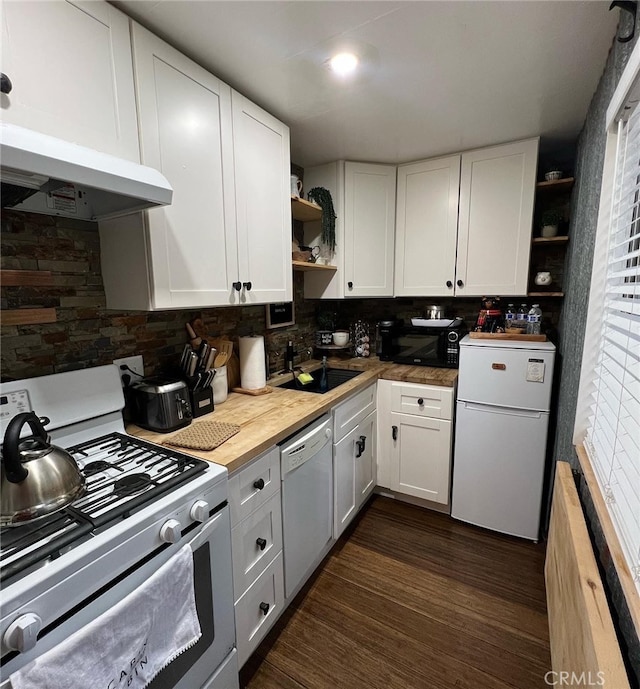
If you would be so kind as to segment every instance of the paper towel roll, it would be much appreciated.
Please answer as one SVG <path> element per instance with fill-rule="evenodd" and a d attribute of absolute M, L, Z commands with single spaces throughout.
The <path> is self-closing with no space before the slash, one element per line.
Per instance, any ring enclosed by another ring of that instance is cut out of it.
<path fill-rule="evenodd" d="M 266 384 L 266 372 L 265 359 L 264 336 L 254 336 L 252 337 L 239 337 L 240 370 L 241 384 L 242 388 L 253 390 L 264 388 Z"/>

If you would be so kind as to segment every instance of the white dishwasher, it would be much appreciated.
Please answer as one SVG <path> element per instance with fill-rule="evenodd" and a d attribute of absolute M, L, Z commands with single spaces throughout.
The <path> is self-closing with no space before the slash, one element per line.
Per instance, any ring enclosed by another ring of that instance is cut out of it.
<path fill-rule="evenodd" d="M 326 547 L 332 539 L 332 508 L 333 504 L 332 487 L 332 439 L 331 416 L 326 414 L 281 444 L 281 467 L 285 598 L 289 598 L 317 565 Z"/>

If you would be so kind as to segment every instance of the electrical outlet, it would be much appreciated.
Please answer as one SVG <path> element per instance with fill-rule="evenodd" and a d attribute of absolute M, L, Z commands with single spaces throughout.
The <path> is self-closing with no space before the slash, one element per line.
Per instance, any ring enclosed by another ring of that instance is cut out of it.
<path fill-rule="evenodd" d="M 126 365 L 134 372 L 139 374 L 140 376 L 144 376 L 144 367 L 142 354 L 133 356 L 126 357 L 113 360 L 113 364 L 118 367 L 122 385 L 125 388 L 125 381 L 124 376 L 129 376 L 130 381 L 133 382 L 140 379 L 128 370 L 119 368 L 123 365 Z"/>

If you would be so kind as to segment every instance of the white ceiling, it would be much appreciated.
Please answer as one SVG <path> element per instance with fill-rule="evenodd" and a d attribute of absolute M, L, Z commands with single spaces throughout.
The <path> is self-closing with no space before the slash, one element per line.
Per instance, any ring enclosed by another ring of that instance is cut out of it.
<path fill-rule="evenodd" d="M 580 130 L 614 36 L 619 10 L 608 12 L 609 1 L 420 1 L 282 2 L 266 1 L 118 0 L 114 4 L 290 126 L 292 161 L 304 166 L 340 159 L 397 163 L 538 135 L 543 137 L 547 147 L 574 139 Z M 332 52 L 346 47 L 361 55 L 362 68 L 352 80 L 339 80 L 323 65 Z"/>

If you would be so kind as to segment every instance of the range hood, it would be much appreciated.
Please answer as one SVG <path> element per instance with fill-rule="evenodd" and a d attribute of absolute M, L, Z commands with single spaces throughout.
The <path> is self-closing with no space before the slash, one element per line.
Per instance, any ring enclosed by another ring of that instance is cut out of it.
<path fill-rule="evenodd" d="M 157 206 L 171 204 L 173 191 L 169 183 L 161 173 L 154 169 L 11 124 L 0 123 L 0 174 L 2 207 L 10 207 L 19 210 L 84 219 L 97 220 L 115 217 Z"/>

